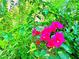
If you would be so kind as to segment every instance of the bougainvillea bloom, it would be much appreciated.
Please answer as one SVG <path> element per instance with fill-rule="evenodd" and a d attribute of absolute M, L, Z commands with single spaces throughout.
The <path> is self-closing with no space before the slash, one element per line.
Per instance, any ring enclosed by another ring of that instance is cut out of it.
<path fill-rule="evenodd" d="M 52 40 L 48 40 L 47 44 L 45 45 L 50 48 L 56 47 L 55 46 L 54 41 Z"/>
<path fill-rule="evenodd" d="M 45 42 L 49 40 L 50 40 L 50 35 L 51 31 L 50 31 L 49 27 L 45 27 L 43 31 L 41 33 L 40 39 L 41 41 L 45 41 Z"/>
<path fill-rule="evenodd" d="M 42 33 L 50 33 L 51 31 L 49 27 L 45 27 L 42 31 Z"/>
<path fill-rule="evenodd" d="M 55 32 L 57 28 L 56 26 L 50 25 L 49 28 L 51 32 Z"/>
<path fill-rule="evenodd" d="M 32 34 L 33 36 L 41 34 L 40 35 L 40 41 L 37 41 L 36 42 L 37 45 L 39 45 L 41 40 L 42 41 L 44 41 L 45 42 L 47 47 L 51 48 L 55 47 L 58 48 L 63 44 L 61 43 L 65 42 L 64 36 L 62 32 L 56 32 L 56 29 L 62 29 L 64 27 L 61 23 L 56 21 L 57 22 L 52 22 L 52 24 L 50 26 L 46 27 L 40 32 L 38 31 L 34 28 L 32 32 Z M 51 37 L 50 37 L 52 32 L 54 33 L 55 32 L 54 36 L 53 34 L 51 39 Z"/>
<path fill-rule="evenodd" d="M 46 41 L 50 40 L 50 36 L 47 34 L 43 34 L 40 36 L 40 40 L 43 41 L 48 42 Z"/>
<path fill-rule="evenodd" d="M 52 22 L 51 26 L 53 26 L 51 27 L 55 26 L 55 28 L 62 29 L 64 27 L 61 23 L 56 21 L 57 22 Z"/>
<path fill-rule="evenodd" d="M 35 36 L 40 34 L 40 31 L 37 31 L 36 28 L 33 28 L 32 32 L 32 36 Z"/>
<path fill-rule="evenodd" d="M 36 40 L 36 45 L 40 45 L 40 40 Z"/>
<path fill-rule="evenodd" d="M 54 42 L 54 44 L 57 48 L 61 46 L 63 42 L 65 42 L 64 36 L 62 32 L 56 32 L 56 33 L 52 38 L 52 39 Z"/>

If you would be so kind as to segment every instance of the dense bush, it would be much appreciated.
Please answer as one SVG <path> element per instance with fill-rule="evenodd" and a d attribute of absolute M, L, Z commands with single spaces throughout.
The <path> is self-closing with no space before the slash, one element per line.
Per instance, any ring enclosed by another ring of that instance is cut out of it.
<path fill-rule="evenodd" d="M 78 8 L 79 4 L 79 0 L 19 0 L 17 4 L 17 5 L 12 4 L 15 2 L 10 2 L 11 7 L 12 8 L 8 9 L 7 10 L 8 4 L 9 6 L 8 1 L 4 0 L 0 0 L 0 59 L 79 59 L 79 6 Z M 56 31 L 62 31 L 64 33 L 64 37 L 66 41 L 58 48 L 47 48 L 45 43 L 43 42 L 38 41 L 40 40 L 40 36 L 32 36 L 32 29 L 35 28 L 39 31 L 41 31 L 45 26 L 49 26 L 53 21 L 56 21 L 61 22 L 64 26 L 64 28 Z M 40 45 L 37 44 L 41 43 L 40 44 Z"/>

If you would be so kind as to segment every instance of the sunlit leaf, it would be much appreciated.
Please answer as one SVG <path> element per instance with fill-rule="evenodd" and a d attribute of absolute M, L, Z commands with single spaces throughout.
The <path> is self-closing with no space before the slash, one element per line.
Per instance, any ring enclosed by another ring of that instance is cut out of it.
<path fill-rule="evenodd" d="M 41 50 L 40 55 L 41 56 L 45 56 L 46 52 L 45 50 Z"/>
<path fill-rule="evenodd" d="M 72 52 L 71 47 L 65 44 L 61 44 L 63 45 L 61 47 L 65 49 L 68 53 L 72 54 Z"/>
<path fill-rule="evenodd" d="M 40 56 L 40 51 L 35 51 L 34 54 L 37 58 L 38 57 Z"/>
<path fill-rule="evenodd" d="M 36 50 L 36 46 L 35 43 L 31 43 L 30 47 L 30 51 L 28 52 L 32 52 L 32 51 Z"/>
<path fill-rule="evenodd" d="M 0 47 L 4 49 L 7 47 L 8 43 L 8 42 L 4 40 L 0 40 Z"/>
<path fill-rule="evenodd" d="M 61 59 L 70 59 L 70 56 L 66 53 L 62 51 L 58 51 L 58 55 L 59 55 Z"/>

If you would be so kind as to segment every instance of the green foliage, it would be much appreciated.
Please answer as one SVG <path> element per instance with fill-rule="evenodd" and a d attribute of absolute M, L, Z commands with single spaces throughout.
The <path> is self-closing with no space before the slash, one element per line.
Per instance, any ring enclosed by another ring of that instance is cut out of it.
<path fill-rule="evenodd" d="M 20 0 L 18 1 L 18 5 L 12 5 L 13 7 L 9 10 L 11 11 L 8 11 L 7 6 L 7 1 L 5 0 L 0 0 L 0 59 L 79 59 L 79 6 L 78 8 L 79 4 L 79 1 L 77 0 L 60 0 L 62 1 L 58 0 Z M 64 44 L 59 48 L 53 48 L 51 49 L 47 48 L 45 43 L 41 42 L 41 44 L 39 46 L 35 44 L 35 42 L 38 38 L 39 40 L 39 36 L 33 37 L 32 34 L 32 28 L 37 27 L 35 28 L 39 31 L 41 30 L 46 26 L 50 25 L 52 22 L 53 21 L 57 21 L 61 22 L 64 26 L 64 29 L 63 29 L 59 31 L 63 31 L 65 39 L 66 40 Z M 35 21 L 36 20 L 38 21 Z"/>

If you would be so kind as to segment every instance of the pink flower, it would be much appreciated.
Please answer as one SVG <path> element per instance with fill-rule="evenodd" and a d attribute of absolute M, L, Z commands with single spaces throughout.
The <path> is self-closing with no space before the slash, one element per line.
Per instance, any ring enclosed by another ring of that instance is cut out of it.
<path fill-rule="evenodd" d="M 50 40 L 50 35 L 51 31 L 50 31 L 49 27 L 45 27 L 43 31 L 41 33 L 40 39 L 41 41 L 45 41 L 45 42 L 49 40 Z"/>
<path fill-rule="evenodd" d="M 50 40 L 50 36 L 47 34 L 43 34 L 40 36 L 40 40 L 43 41 L 48 42 L 46 41 Z"/>
<path fill-rule="evenodd" d="M 33 28 L 32 32 L 32 36 L 35 36 L 40 34 L 40 31 L 37 31 L 36 28 Z"/>
<path fill-rule="evenodd" d="M 54 41 L 52 40 L 48 40 L 47 45 L 46 46 L 50 48 L 56 47 L 55 46 Z"/>
<path fill-rule="evenodd" d="M 51 32 L 55 32 L 57 28 L 55 27 L 57 26 L 51 25 L 50 24 L 49 28 Z"/>
<path fill-rule="evenodd" d="M 57 22 L 52 22 L 51 26 L 53 26 L 51 27 L 55 26 L 55 28 L 62 29 L 64 27 L 61 23 L 56 21 Z"/>
<path fill-rule="evenodd" d="M 54 42 L 54 44 L 57 48 L 61 46 L 63 42 L 65 42 L 64 36 L 62 32 L 56 32 L 56 33 L 52 38 L 52 39 Z"/>
<path fill-rule="evenodd" d="M 64 36 L 62 32 L 55 32 L 57 33 L 53 35 L 53 37 L 49 40 L 48 41 L 46 46 L 50 48 L 57 47 L 58 48 L 63 44 L 61 43 L 65 42 Z"/>
<path fill-rule="evenodd" d="M 51 31 L 49 27 L 45 27 L 42 31 L 42 33 L 51 33 Z"/>
<path fill-rule="evenodd" d="M 57 22 L 51 22 L 53 23 L 49 26 L 44 28 L 41 32 L 36 30 L 35 27 L 32 31 L 32 35 L 35 36 L 40 34 L 40 41 L 42 41 L 46 42 L 46 46 L 50 48 L 57 47 L 55 48 L 59 48 L 62 44 L 64 42 L 65 42 L 64 36 L 62 32 L 57 32 L 56 31 L 56 29 L 62 29 L 64 27 L 61 23 L 56 21 Z M 52 37 L 51 39 L 50 36 L 52 32 L 56 32 L 53 36 Z M 38 41 L 35 43 L 39 45 L 41 43 Z"/>

